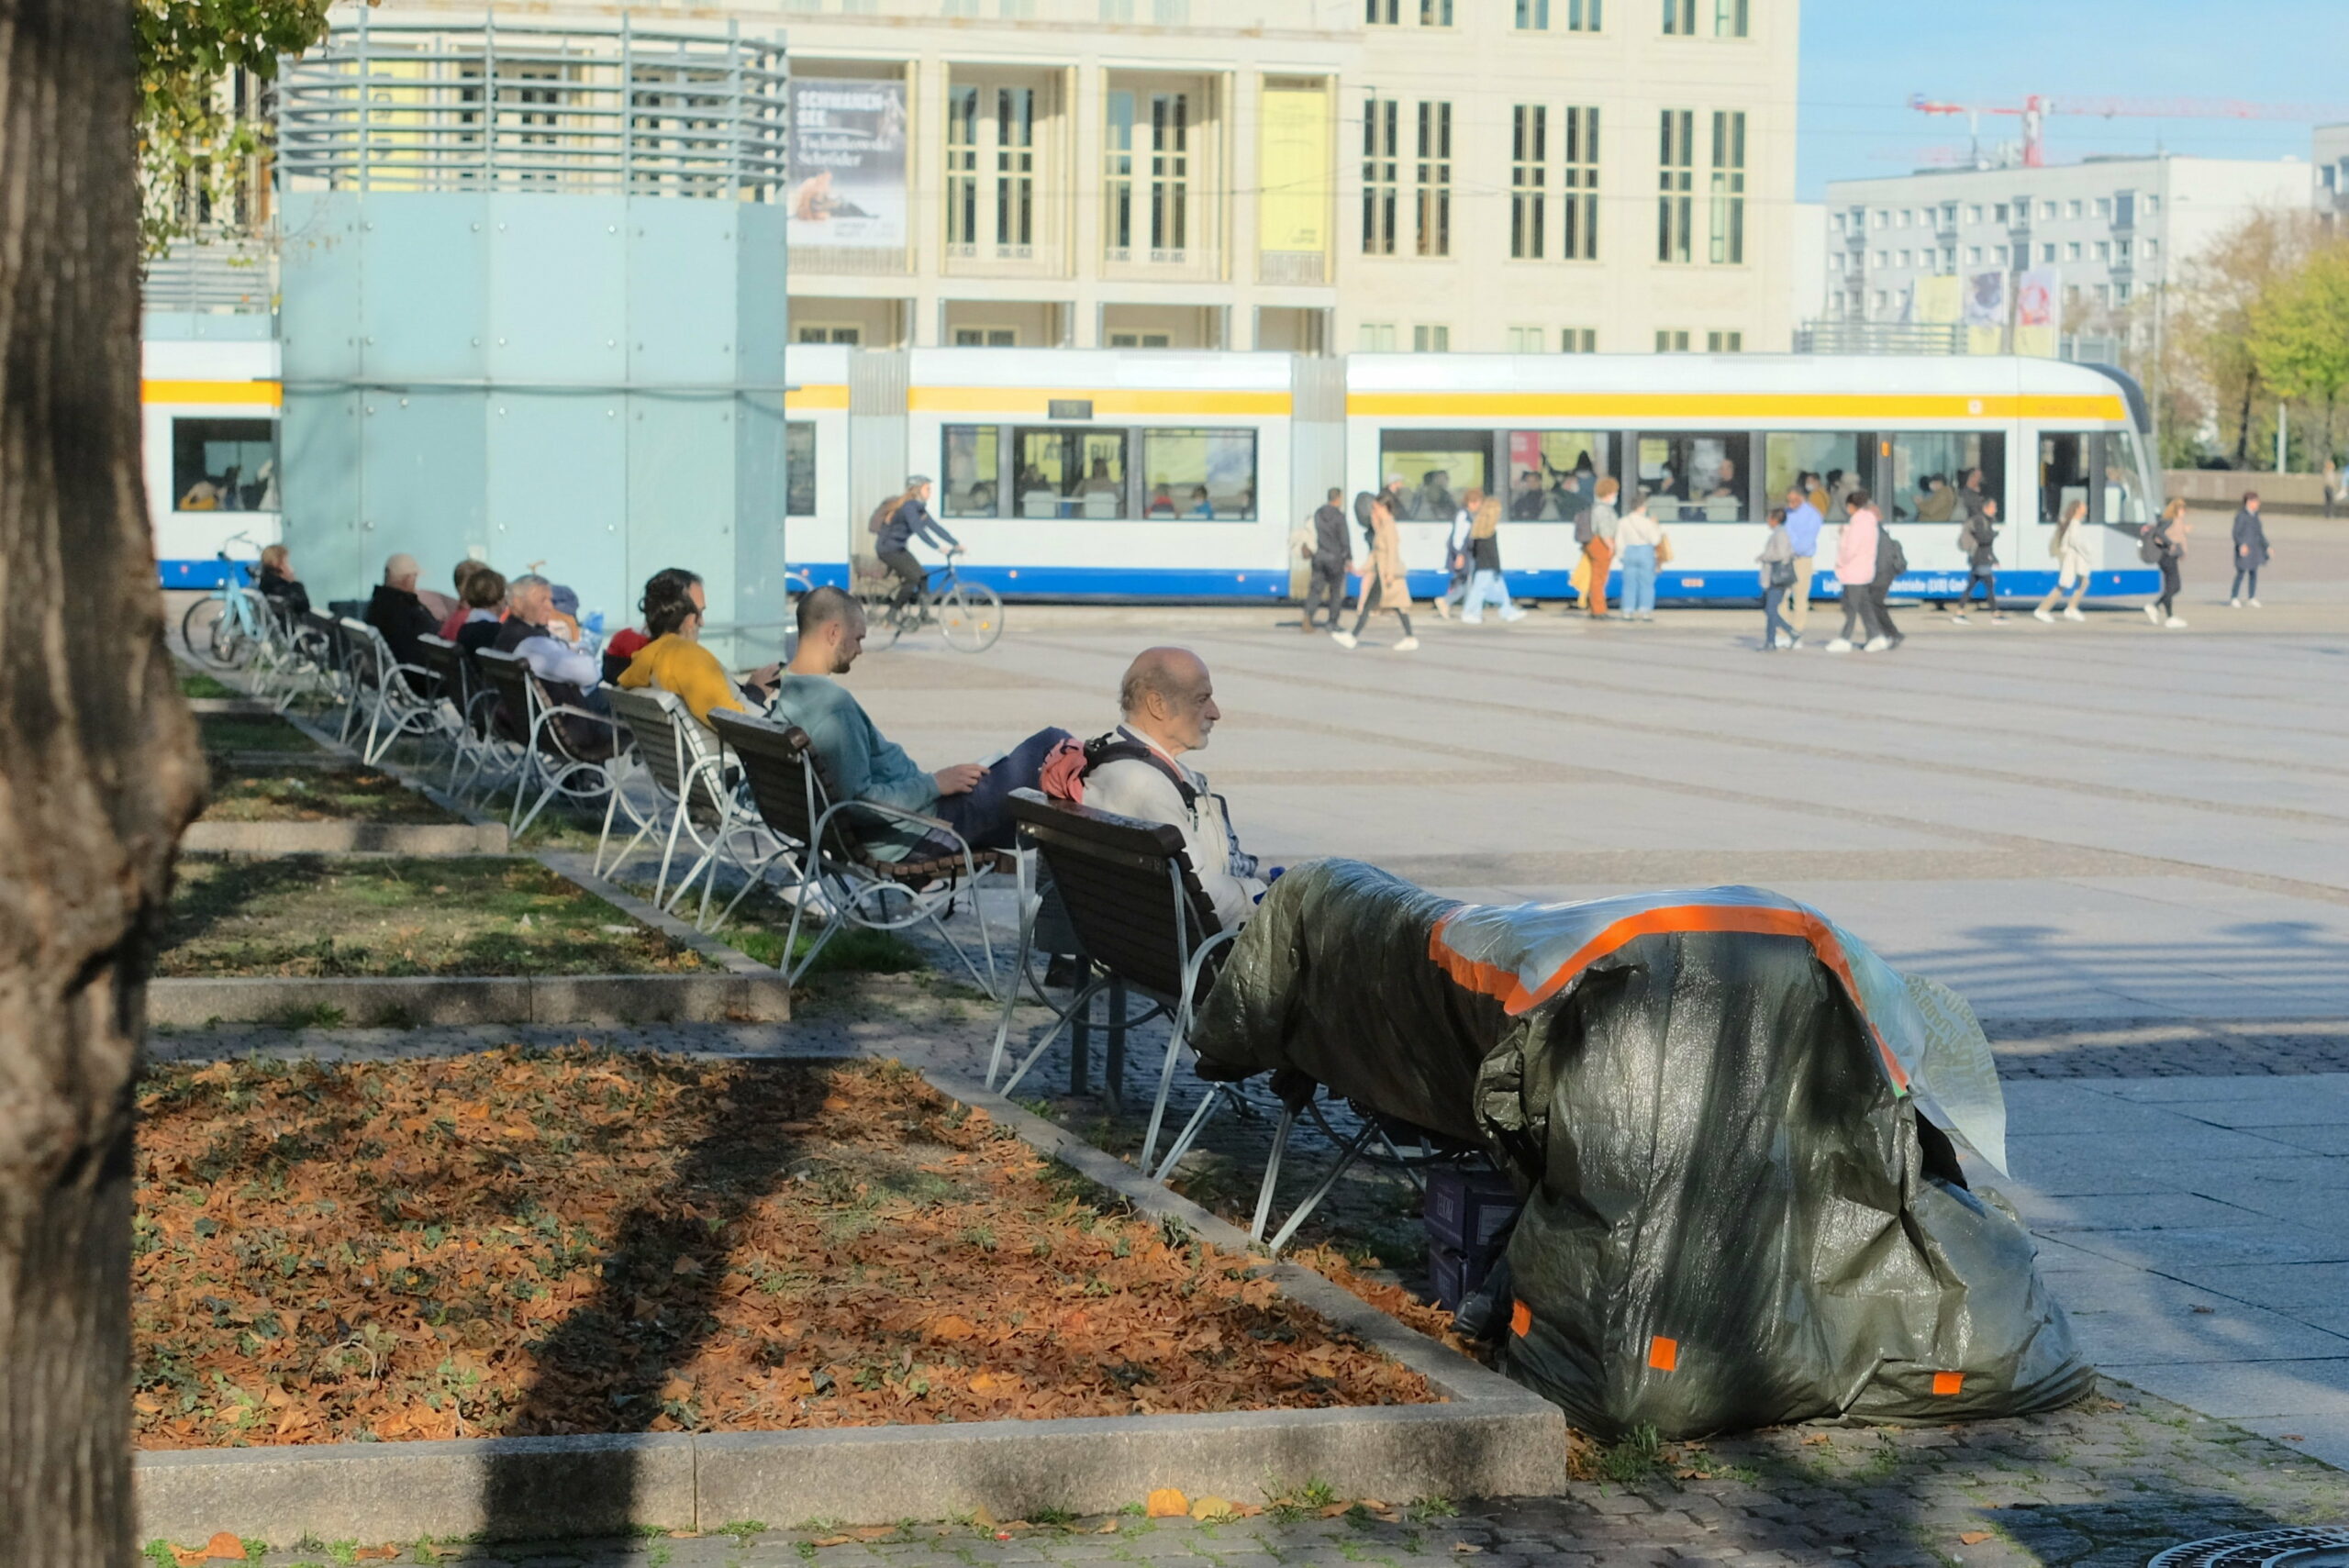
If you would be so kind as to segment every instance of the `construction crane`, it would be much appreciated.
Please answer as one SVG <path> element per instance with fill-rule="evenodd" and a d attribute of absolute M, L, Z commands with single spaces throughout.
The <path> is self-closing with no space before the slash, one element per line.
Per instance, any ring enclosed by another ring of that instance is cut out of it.
<path fill-rule="evenodd" d="M 1966 116 L 1973 133 L 1975 161 L 1979 164 L 1979 119 L 1985 114 L 2019 117 L 2021 123 L 2024 167 L 2044 167 L 2044 120 L 2053 115 L 2116 118 L 2228 118 L 2311 123 L 2349 120 L 2349 106 L 2269 104 L 2225 99 L 2026 96 L 2021 104 L 1964 104 L 1935 100 L 1920 94 L 1912 95 L 1908 106 L 1926 115 Z"/>

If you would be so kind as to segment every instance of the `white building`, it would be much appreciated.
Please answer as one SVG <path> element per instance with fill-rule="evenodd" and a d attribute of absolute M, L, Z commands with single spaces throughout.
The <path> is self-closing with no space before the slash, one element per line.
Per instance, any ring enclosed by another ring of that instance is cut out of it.
<path fill-rule="evenodd" d="M 2165 156 L 2094 158 L 2068 166 L 1921 172 L 1905 176 L 1831 183 L 1827 195 L 1829 318 L 1857 323 L 1907 320 L 1913 289 L 1923 279 L 1995 270 L 2058 269 L 2065 295 L 2065 333 L 2111 333 L 2121 328 L 2117 318 L 2143 291 L 2161 287 L 2211 241 L 2260 209 L 2305 209 L 2310 200 L 2310 170 L 2297 159 L 2254 161 Z"/>
<path fill-rule="evenodd" d="M 2316 208 L 2328 226 L 2338 229 L 2343 215 L 2349 213 L 2349 123 L 2317 128 L 2313 134 L 2312 161 L 2314 167 Z"/>
<path fill-rule="evenodd" d="M 1798 0 L 653 0 L 629 7 L 635 26 L 787 36 L 800 153 L 835 165 L 795 223 L 788 284 L 796 337 L 873 347 L 985 345 L 1479 351 L 1783 350 L 1788 345 Z M 609 17 L 611 6 L 584 0 L 511 0 L 489 9 L 518 23 Z M 384 0 L 374 17 L 421 22 L 456 13 L 427 0 Z"/>

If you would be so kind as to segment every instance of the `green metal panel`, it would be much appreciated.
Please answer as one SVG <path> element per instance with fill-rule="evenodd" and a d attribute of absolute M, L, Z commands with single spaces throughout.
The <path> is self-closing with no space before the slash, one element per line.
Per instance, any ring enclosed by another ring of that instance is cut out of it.
<path fill-rule="evenodd" d="M 397 382 L 408 378 L 479 380 L 486 373 L 488 197 L 475 194 L 399 194 L 363 196 L 361 232 L 364 285 L 361 306 L 362 362 L 371 380 Z"/>
<path fill-rule="evenodd" d="M 321 608 L 328 597 L 345 597 L 366 580 L 360 526 L 361 486 L 360 395 L 355 392 L 286 396 L 281 428 L 281 487 L 283 539 L 294 555 L 298 573 L 314 587 L 314 597 Z"/>
<path fill-rule="evenodd" d="M 609 615 L 633 604 L 635 595 L 627 592 L 626 518 L 629 487 L 621 395 L 498 390 L 490 395 L 487 490 L 492 562 L 511 577 L 540 561 L 545 575 L 578 589 L 583 609 L 604 608 Z"/>
<path fill-rule="evenodd" d="M 737 217 L 732 261 L 736 297 L 737 373 L 745 384 L 770 386 L 784 384 L 788 338 L 785 237 L 788 210 L 785 206 L 737 204 L 732 209 Z"/>
<path fill-rule="evenodd" d="M 380 572 L 381 557 L 402 550 L 416 556 L 425 568 L 424 585 L 447 592 L 447 571 L 471 546 L 490 544 L 484 512 L 485 446 L 483 412 L 486 395 L 471 389 L 376 388 L 361 394 L 364 487 L 362 514 L 362 564 L 372 575 Z"/>
<path fill-rule="evenodd" d="M 362 256 L 359 196 L 349 193 L 293 193 L 283 196 L 280 286 L 282 364 L 288 384 L 353 381 L 361 374 Z"/>
<path fill-rule="evenodd" d="M 630 203 L 618 195 L 500 194 L 490 196 L 489 292 L 491 321 L 488 364 L 493 380 L 510 384 L 618 387 L 626 378 L 627 246 L 621 236 Z"/>
<path fill-rule="evenodd" d="M 733 283 L 738 215 L 751 209 L 738 204 L 640 197 L 628 204 L 627 315 L 630 377 L 639 384 L 725 384 L 736 380 L 737 332 Z"/>
<path fill-rule="evenodd" d="M 734 465 L 727 460 L 733 434 L 731 397 L 639 395 L 631 399 L 627 455 L 629 503 L 627 573 L 630 609 L 642 582 L 655 572 L 675 565 L 703 575 L 712 619 L 730 619 L 734 575 Z"/>
<path fill-rule="evenodd" d="M 745 624 L 774 624 L 786 617 L 785 561 L 785 415 L 781 395 L 753 394 L 741 396 L 734 405 L 736 434 L 733 466 L 735 472 L 733 618 Z"/>

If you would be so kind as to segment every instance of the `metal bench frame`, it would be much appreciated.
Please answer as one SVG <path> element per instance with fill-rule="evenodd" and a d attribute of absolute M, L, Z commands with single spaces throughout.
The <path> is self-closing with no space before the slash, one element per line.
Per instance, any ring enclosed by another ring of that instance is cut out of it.
<path fill-rule="evenodd" d="M 653 789 L 652 810 L 644 814 L 627 795 L 618 758 L 613 770 L 611 798 L 596 862 L 599 876 L 615 820 L 622 811 L 638 825 L 636 833 L 609 861 L 616 869 L 650 834 L 665 830 L 664 847 L 652 895 L 655 905 L 674 909 L 697 879 L 704 884 L 696 929 L 719 929 L 775 859 L 788 857 L 791 850 L 769 833 L 738 785 L 729 782 L 725 750 L 673 693 L 651 688 L 632 689 L 605 686 L 618 721 L 635 741 L 629 754 Z M 731 863 L 744 874 L 744 885 L 712 922 L 708 910 L 720 864 Z M 663 899 L 681 838 L 691 845 L 697 858 Z M 734 847 L 745 838 L 751 842 L 747 851 Z"/>
<path fill-rule="evenodd" d="M 562 723 L 566 718 L 579 719 L 612 731 L 617 758 L 620 733 L 614 718 L 576 706 L 554 703 L 522 655 L 483 649 L 475 657 L 485 681 L 495 695 L 503 722 L 521 734 L 521 755 L 515 771 L 514 800 L 509 815 L 509 837 L 518 838 L 549 803 L 559 797 L 589 809 L 611 788 L 610 757 L 585 758 L 574 749 Z M 522 802 L 534 783 L 541 787 L 527 814 Z"/>

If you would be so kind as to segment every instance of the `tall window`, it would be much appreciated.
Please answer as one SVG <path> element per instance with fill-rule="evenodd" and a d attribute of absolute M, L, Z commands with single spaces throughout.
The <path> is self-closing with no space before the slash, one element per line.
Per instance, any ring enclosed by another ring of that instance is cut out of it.
<path fill-rule="evenodd" d="M 1658 329 L 1655 333 L 1655 351 L 1659 353 L 1689 351 L 1690 333 L 1686 330 Z"/>
<path fill-rule="evenodd" d="M 1707 351 L 1712 353 L 1742 352 L 1742 331 L 1716 331 L 1707 332 Z"/>
<path fill-rule="evenodd" d="M 1714 0 L 1714 31 L 1717 37 L 1746 38 L 1750 30 L 1750 0 Z"/>
<path fill-rule="evenodd" d="M 1424 27 L 1450 27 L 1453 25 L 1453 0 L 1419 0 L 1419 24 Z"/>
<path fill-rule="evenodd" d="M 1562 329 L 1560 347 L 1561 352 L 1587 354 L 1596 352 L 1596 329 L 1591 328 L 1567 328 Z"/>
<path fill-rule="evenodd" d="M 1398 20 L 1398 0 L 1366 0 L 1366 21 L 1372 25 L 1396 25 Z"/>
<path fill-rule="evenodd" d="M 1422 256 L 1449 256 L 1452 191 L 1452 105 L 1448 102 L 1422 102 L 1418 105 L 1416 179 L 1418 253 Z"/>
<path fill-rule="evenodd" d="M 1448 325 L 1431 325 L 1420 324 L 1413 327 L 1413 352 L 1448 352 L 1450 348 Z"/>
<path fill-rule="evenodd" d="M 1696 31 L 1698 0 L 1663 0 L 1663 31 L 1668 35 L 1692 36 Z"/>
<path fill-rule="evenodd" d="M 1513 354 L 1536 353 L 1545 350 L 1546 328 L 1536 327 L 1510 327 L 1507 328 L 1508 351 Z"/>
<path fill-rule="evenodd" d="M 1516 27 L 1520 29 L 1546 30 L 1553 27 L 1553 13 L 1557 25 L 1569 31 L 1598 31 L 1601 29 L 1602 0 L 1515 0 Z"/>
<path fill-rule="evenodd" d="M 1397 329 L 1393 323 L 1363 323 L 1358 326 L 1358 348 L 1364 352 L 1392 352 L 1396 350 Z"/>
<path fill-rule="evenodd" d="M 977 245 L 978 214 L 978 152 L 979 92 L 975 86 L 952 86 L 948 95 L 946 144 L 946 242 L 950 247 L 968 249 Z"/>
<path fill-rule="evenodd" d="M 1511 257 L 1519 259 L 1542 259 L 1545 253 L 1546 176 L 1547 115 L 1545 106 L 1520 105 L 1514 106 L 1511 182 Z"/>
<path fill-rule="evenodd" d="M 1692 260 L 1693 186 L 1693 111 L 1665 109 L 1660 115 L 1658 261 L 1667 262 L 1687 262 Z"/>
<path fill-rule="evenodd" d="M 1180 93 L 1158 93 L 1151 95 L 1152 118 L 1150 237 L 1153 261 L 1181 260 L 1187 244 L 1187 186 L 1188 181 L 1187 95 Z"/>
<path fill-rule="evenodd" d="M 1596 106 L 1566 106 L 1563 113 L 1564 206 L 1561 255 L 1567 260 L 1596 260 L 1597 254 L 1598 207 L 1598 157 L 1599 109 Z"/>
<path fill-rule="evenodd" d="M 1711 202 L 1709 259 L 1715 264 L 1742 264 L 1746 195 L 1746 114 L 1742 111 L 1718 111 L 1712 114 L 1710 185 Z"/>
<path fill-rule="evenodd" d="M 1362 248 L 1364 254 L 1394 255 L 1397 224 L 1398 147 L 1398 105 L 1395 100 L 1367 100 L 1364 118 Z"/>
<path fill-rule="evenodd" d="M 1113 90 L 1107 95 L 1104 164 L 1105 245 L 1114 258 L 1124 259 L 1131 254 L 1134 225 L 1133 180 L 1134 176 L 1135 95 L 1130 91 Z"/>
<path fill-rule="evenodd" d="M 997 90 L 996 131 L 996 242 L 999 248 L 1030 248 L 1033 241 L 1034 192 L 1034 90 L 1026 88 L 1004 87 Z"/>

